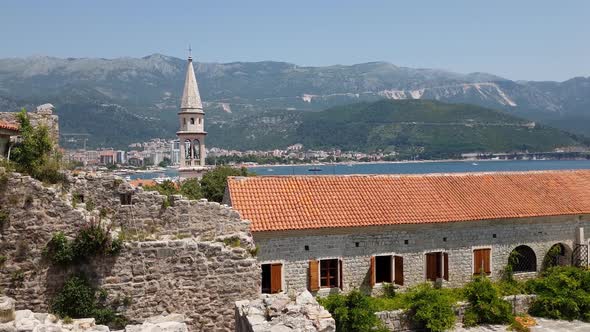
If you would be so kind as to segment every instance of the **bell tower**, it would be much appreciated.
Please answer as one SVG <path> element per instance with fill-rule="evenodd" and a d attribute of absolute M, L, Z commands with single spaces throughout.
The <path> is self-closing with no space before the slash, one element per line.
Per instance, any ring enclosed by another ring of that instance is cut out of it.
<path fill-rule="evenodd" d="M 201 178 L 203 174 L 208 170 L 205 164 L 206 155 L 205 146 L 205 137 L 207 133 L 204 130 L 204 113 L 202 103 L 199 92 L 189 47 L 189 55 L 185 81 L 179 114 L 180 128 L 177 132 L 177 136 L 180 144 L 180 162 L 179 173 L 181 178 Z"/>

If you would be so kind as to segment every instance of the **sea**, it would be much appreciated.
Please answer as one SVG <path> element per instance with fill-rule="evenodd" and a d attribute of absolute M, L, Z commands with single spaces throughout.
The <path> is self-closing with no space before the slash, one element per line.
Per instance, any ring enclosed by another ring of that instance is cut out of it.
<path fill-rule="evenodd" d="M 501 160 L 479 161 L 438 161 L 404 162 L 359 163 L 339 164 L 301 165 L 276 165 L 248 167 L 249 170 L 259 175 L 333 175 L 356 174 L 411 174 L 444 173 L 484 172 L 513 171 L 558 170 L 590 169 L 590 160 Z M 138 173 L 131 175 L 132 179 L 140 178 L 147 179 L 161 177 L 173 177 L 178 176 L 177 170 L 168 168 L 165 172 L 143 173 Z"/>

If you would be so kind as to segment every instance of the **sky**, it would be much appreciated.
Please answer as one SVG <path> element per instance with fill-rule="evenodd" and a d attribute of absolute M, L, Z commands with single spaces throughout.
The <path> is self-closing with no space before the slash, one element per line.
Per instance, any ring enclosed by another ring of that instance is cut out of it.
<path fill-rule="evenodd" d="M 140 57 L 156 53 L 185 58 L 190 43 L 196 61 L 207 62 L 261 61 L 267 60 L 284 61 L 307 66 L 344 65 L 374 61 L 385 61 L 400 66 L 444 69 L 463 73 L 474 72 L 487 72 L 515 80 L 564 80 L 577 76 L 590 76 L 590 0 L 549 1 L 545 0 L 430 0 L 399 1 L 393 0 L 290 0 L 151 1 L 117 0 L 86 1 L 76 0 L 0 0 L 0 58 L 45 55 L 61 57 Z"/>

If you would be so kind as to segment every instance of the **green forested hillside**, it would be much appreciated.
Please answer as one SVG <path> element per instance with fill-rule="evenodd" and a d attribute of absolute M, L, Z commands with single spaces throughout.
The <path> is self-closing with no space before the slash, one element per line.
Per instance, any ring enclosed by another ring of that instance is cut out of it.
<path fill-rule="evenodd" d="M 502 112 L 471 105 L 457 104 L 448 104 L 434 101 L 416 100 L 383 100 L 372 103 L 362 103 L 332 108 L 321 112 L 273 112 L 251 117 L 231 126 L 209 128 L 210 136 L 209 141 L 218 146 L 241 149 L 264 148 L 278 148 L 297 143 L 301 143 L 308 148 L 326 149 L 333 148 L 362 151 L 396 151 L 406 154 L 419 154 L 423 157 L 450 157 L 466 152 L 550 151 L 557 147 L 587 145 L 587 139 L 575 135 L 537 124 L 533 126 L 530 122 Z"/>

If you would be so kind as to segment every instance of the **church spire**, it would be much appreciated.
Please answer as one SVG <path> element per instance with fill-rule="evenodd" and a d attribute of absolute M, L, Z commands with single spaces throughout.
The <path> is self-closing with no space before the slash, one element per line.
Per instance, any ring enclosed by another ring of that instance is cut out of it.
<path fill-rule="evenodd" d="M 182 111 L 200 110 L 202 112 L 203 108 L 199 92 L 195 74 L 194 69 L 192 62 L 192 56 L 190 46 L 189 47 L 189 52 L 188 63 L 183 93 L 181 101 L 181 107 Z"/>

